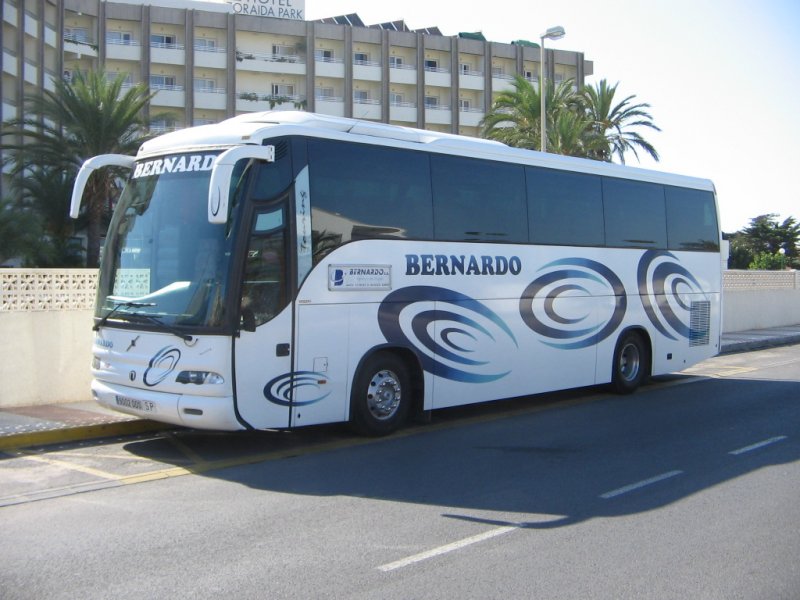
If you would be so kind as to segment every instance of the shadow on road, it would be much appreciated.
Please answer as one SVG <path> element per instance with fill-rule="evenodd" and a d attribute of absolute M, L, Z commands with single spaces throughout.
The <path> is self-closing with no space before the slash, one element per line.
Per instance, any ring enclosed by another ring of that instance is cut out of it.
<path fill-rule="evenodd" d="M 473 407 L 436 415 L 434 427 L 419 427 L 389 439 L 355 441 L 343 427 L 322 427 L 288 433 L 275 432 L 234 436 L 185 432 L 179 438 L 200 460 L 218 461 L 248 453 L 278 453 L 281 459 L 202 471 L 204 476 L 234 482 L 257 490 L 324 497 L 343 496 L 440 506 L 444 517 L 527 528 L 561 527 L 596 517 L 612 517 L 656 509 L 766 467 L 800 460 L 800 382 L 708 379 L 687 385 L 651 386 L 631 396 L 602 396 L 590 402 L 579 401 L 580 392 L 557 394 L 547 410 L 521 412 L 519 401 L 492 408 Z M 176 448 L 165 438 L 128 443 L 127 452 L 168 463 Z M 614 492 L 665 474 L 671 476 L 624 493 Z M 732 452 L 772 438 L 775 443 L 737 454 Z M 493 418 L 472 419 L 491 410 Z M 326 451 L 308 452 L 316 443 Z M 500 514 L 487 518 L 483 511 Z M 534 398 L 533 402 L 552 401 Z"/>

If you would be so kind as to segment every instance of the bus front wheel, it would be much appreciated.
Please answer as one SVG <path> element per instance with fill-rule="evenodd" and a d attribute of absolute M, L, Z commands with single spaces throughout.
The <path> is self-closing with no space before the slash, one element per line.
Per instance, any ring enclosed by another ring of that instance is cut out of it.
<path fill-rule="evenodd" d="M 634 392 L 646 379 L 649 369 L 649 349 L 639 332 L 631 331 L 621 336 L 617 343 L 613 360 L 612 387 L 617 393 L 626 394 Z"/>
<path fill-rule="evenodd" d="M 355 430 L 362 434 L 375 436 L 386 435 L 395 431 L 405 422 L 408 413 L 411 393 L 411 384 L 406 365 L 398 356 L 387 352 L 379 352 L 368 358 L 360 368 L 354 381 L 351 393 L 351 423 Z"/>

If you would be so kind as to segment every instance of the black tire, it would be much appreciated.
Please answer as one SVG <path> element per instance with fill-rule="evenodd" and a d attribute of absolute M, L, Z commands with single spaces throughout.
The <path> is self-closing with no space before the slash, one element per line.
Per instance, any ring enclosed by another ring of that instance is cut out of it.
<path fill-rule="evenodd" d="M 629 394 L 635 391 L 647 378 L 649 373 L 650 359 L 649 349 L 642 336 L 638 332 L 633 331 L 623 334 L 618 341 L 615 349 L 612 367 L 612 388 L 619 394 Z"/>
<path fill-rule="evenodd" d="M 380 352 L 371 356 L 363 363 L 354 379 L 351 395 L 351 425 L 360 434 L 374 436 L 388 435 L 402 426 L 406 421 L 411 399 L 411 382 L 406 365 L 398 356 L 389 352 Z"/>

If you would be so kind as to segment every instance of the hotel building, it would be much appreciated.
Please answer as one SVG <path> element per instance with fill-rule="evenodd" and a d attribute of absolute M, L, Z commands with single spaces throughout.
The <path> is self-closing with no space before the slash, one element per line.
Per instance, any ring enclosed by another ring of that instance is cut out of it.
<path fill-rule="evenodd" d="M 127 86 L 146 81 L 156 94 L 150 105 L 150 116 L 168 112 L 173 117 L 152 123 L 155 130 L 168 130 L 219 121 L 244 112 L 301 109 L 324 114 L 358 118 L 473 136 L 478 135 L 480 122 L 496 94 L 511 87 L 513 76 L 519 74 L 538 85 L 540 49 L 530 42 L 500 43 L 484 40 L 481 34 L 442 35 L 438 28 L 410 30 L 403 21 L 367 26 L 354 14 L 315 21 L 304 20 L 304 0 L 247 0 L 227 2 L 198 2 L 186 0 L 156 0 L 150 4 L 120 0 L 2 0 L 2 120 L 20 116 L 25 94 L 53 88 L 53 77 L 72 77 L 75 72 L 101 69 L 112 75 L 124 74 Z M 581 86 L 593 67 L 581 52 L 546 49 L 545 76 L 558 81 L 571 79 Z"/>

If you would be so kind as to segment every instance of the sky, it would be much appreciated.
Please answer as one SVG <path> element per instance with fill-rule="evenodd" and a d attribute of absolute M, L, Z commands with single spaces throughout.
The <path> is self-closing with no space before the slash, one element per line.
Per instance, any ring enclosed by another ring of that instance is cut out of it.
<path fill-rule="evenodd" d="M 648 103 L 654 121 L 663 131 L 641 130 L 662 156 L 658 164 L 640 153 L 640 162 L 633 156 L 625 157 L 628 165 L 712 179 L 717 189 L 723 231 L 732 232 L 747 226 L 754 216 L 776 212 L 781 220 L 791 216 L 800 220 L 800 52 L 800 3 L 796 0 L 556 0 L 495 0 L 488 2 L 445 0 L 405 0 L 401 2 L 377 2 L 373 0 L 305 0 L 305 19 L 310 20 L 356 12 L 368 24 L 404 19 L 412 30 L 437 25 L 444 35 L 481 31 L 488 40 L 507 43 L 520 38 L 535 41 L 548 28 L 559 24 L 567 30 L 564 39 L 546 42 L 546 47 L 581 52 L 593 63 L 594 74 L 585 81 L 591 85 L 605 78 L 611 83 L 619 82 L 618 100 L 635 94 L 635 101 Z"/>

